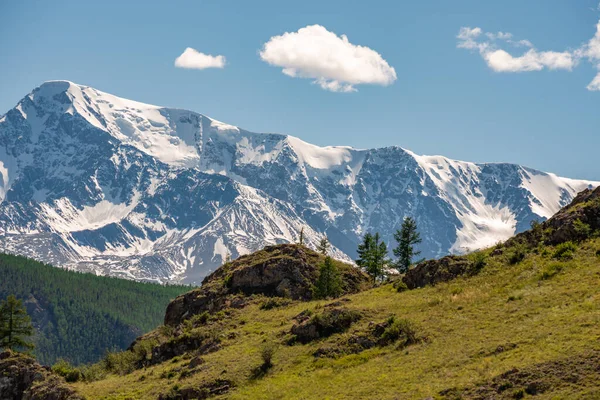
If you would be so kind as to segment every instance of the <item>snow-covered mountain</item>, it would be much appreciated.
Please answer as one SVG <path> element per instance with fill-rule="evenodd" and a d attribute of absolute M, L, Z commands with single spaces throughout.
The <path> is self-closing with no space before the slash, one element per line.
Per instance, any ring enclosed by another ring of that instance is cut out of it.
<path fill-rule="evenodd" d="M 0 220 L 1 250 L 27 255 L 60 266 L 146 280 L 196 282 L 230 256 L 234 258 L 270 243 L 295 242 L 302 227 L 308 244 L 313 246 L 326 233 L 335 247 L 334 256 L 344 259 L 354 258 L 357 243 L 365 232 L 379 231 L 388 243 L 406 215 L 416 217 L 424 240 L 421 247 L 426 258 L 488 246 L 527 228 L 533 219 L 546 219 L 571 200 L 578 191 L 599 183 L 573 180 L 511 164 L 477 164 L 452 160 L 438 156 L 420 156 L 399 147 L 359 150 L 347 147 L 318 147 L 288 135 L 252 133 L 191 111 L 153 106 L 124 99 L 88 87 L 65 81 L 50 81 L 37 88 L 0 119 Z"/>

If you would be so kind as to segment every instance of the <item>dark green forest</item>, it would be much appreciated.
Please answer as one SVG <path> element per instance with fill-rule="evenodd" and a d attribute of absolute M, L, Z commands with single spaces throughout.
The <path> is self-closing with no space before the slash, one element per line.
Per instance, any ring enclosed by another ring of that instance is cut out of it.
<path fill-rule="evenodd" d="M 178 295 L 191 289 L 186 286 L 164 285 L 136 282 L 127 280 L 65 270 L 41 263 L 24 257 L 4 254 L 0 254 L 0 299 L 5 299 L 11 294 L 22 300 L 33 322 L 36 333 L 33 341 L 36 347 L 34 353 L 41 363 L 50 364 L 61 358 L 75 364 L 95 362 L 109 350 L 118 350 L 127 348 L 138 335 L 151 330 L 162 324 L 167 303 Z"/>

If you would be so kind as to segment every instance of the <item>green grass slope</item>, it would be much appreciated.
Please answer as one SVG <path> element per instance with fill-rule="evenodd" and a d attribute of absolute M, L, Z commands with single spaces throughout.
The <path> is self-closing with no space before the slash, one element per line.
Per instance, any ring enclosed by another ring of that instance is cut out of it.
<path fill-rule="evenodd" d="M 361 314 L 362 318 L 347 330 L 306 344 L 288 344 L 291 330 L 299 313 L 309 309 L 315 316 L 327 309 L 327 301 L 296 302 L 268 309 L 264 305 L 267 300 L 257 298 L 242 310 L 231 309 L 194 324 L 179 327 L 186 335 L 219 338 L 219 349 L 200 356 L 194 351 L 129 373 L 111 373 L 101 381 L 75 384 L 76 389 L 89 399 L 129 399 L 178 398 L 190 388 L 219 398 L 256 399 L 402 399 L 447 398 L 479 398 L 476 393 L 490 387 L 504 374 L 515 370 L 534 373 L 540 368 L 574 362 L 578 365 L 589 361 L 591 368 L 582 368 L 578 376 L 541 374 L 549 377 L 549 383 L 540 382 L 536 398 L 594 399 L 600 397 L 600 364 L 590 355 L 600 350 L 600 240 L 592 239 L 579 244 L 568 258 L 554 259 L 556 248 L 546 246 L 527 252 L 522 260 L 514 262 L 509 251 L 487 257 L 485 265 L 477 275 L 399 293 L 391 283 L 344 298 L 343 307 Z M 370 348 L 356 354 L 342 354 L 348 343 L 391 315 L 408 320 L 422 340 L 409 346 L 398 342 Z M 508 380 L 492 398 L 519 398 L 533 391 L 530 381 Z M 255 370 L 263 364 L 262 354 L 267 347 L 273 348 L 272 367 L 258 378 Z M 337 348 L 343 351 L 335 357 L 315 357 L 322 348 Z M 154 334 L 172 338 L 174 331 L 162 328 Z"/>
<path fill-rule="evenodd" d="M 226 268 L 205 289 L 185 294 L 168 306 L 177 318 L 166 318 L 167 324 L 138 339 L 126 352 L 111 354 L 90 369 L 84 379 L 73 386 L 88 399 L 425 399 L 600 399 L 600 189 L 583 191 L 573 203 L 542 224 L 533 224 L 532 229 L 488 250 L 423 262 L 395 281 L 329 301 L 304 301 L 274 296 L 269 292 L 244 291 L 232 293 L 231 288 L 252 273 L 252 283 L 283 269 L 278 262 L 265 261 L 247 267 L 240 262 L 231 276 Z M 287 268 L 295 276 L 299 271 Z"/>
<path fill-rule="evenodd" d="M 123 350 L 140 334 L 155 328 L 162 323 L 165 308 L 171 299 L 189 290 L 187 286 L 163 286 L 73 272 L 46 265 L 24 257 L 0 254 L 0 299 L 12 294 L 23 300 L 35 326 L 37 333 L 34 339 L 36 346 L 34 353 L 41 363 L 51 364 L 61 357 L 75 364 L 95 362 L 103 356 L 107 350 Z"/>

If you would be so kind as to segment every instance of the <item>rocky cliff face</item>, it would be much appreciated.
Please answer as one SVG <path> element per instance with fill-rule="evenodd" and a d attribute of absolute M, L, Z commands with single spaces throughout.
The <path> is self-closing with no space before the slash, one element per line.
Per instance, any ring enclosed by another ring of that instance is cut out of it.
<path fill-rule="evenodd" d="M 19 253 L 61 266 L 136 279 L 197 283 L 230 256 L 234 258 L 272 244 L 296 242 L 303 227 L 307 244 L 312 247 L 326 233 L 334 246 L 333 253 L 338 259 L 354 259 L 356 246 L 364 232 L 379 231 L 388 243 L 406 215 L 416 217 L 424 240 L 421 249 L 426 258 L 488 246 L 527 228 L 532 219 L 546 219 L 568 203 L 578 191 L 597 183 L 572 180 L 510 164 L 475 164 L 434 156 L 420 156 L 399 147 L 364 150 L 341 147 L 318 147 L 286 135 L 252 133 L 193 112 L 142 104 L 65 81 L 43 83 L 0 119 L 0 250 Z"/>

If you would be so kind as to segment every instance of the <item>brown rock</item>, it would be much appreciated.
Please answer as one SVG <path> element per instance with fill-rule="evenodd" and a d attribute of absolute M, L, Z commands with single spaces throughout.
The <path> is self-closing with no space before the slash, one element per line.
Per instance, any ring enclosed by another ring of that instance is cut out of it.
<path fill-rule="evenodd" d="M 468 274 L 472 272 L 472 263 L 467 257 L 453 256 L 447 256 L 437 260 L 428 260 L 421 263 L 414 268 L 408 271 L 402 279 L 409 289 L 413 289 L 448 281 L 462 275 Z"/>

